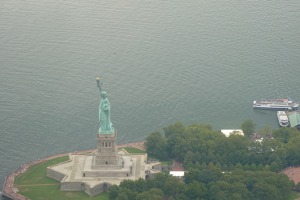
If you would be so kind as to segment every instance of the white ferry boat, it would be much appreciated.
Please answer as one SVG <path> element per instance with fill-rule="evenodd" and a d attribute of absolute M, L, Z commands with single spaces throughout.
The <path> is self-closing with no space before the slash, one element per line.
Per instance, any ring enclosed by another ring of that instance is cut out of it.
<path fill-rule="evenodd" d="M 280 99 L 267 99 L 257 100 L 253 101 L 253 108 L 262 109 L 266 109 L 281 110 L 285 110 L 290 108 L 295 110 L 296 109 L 299 107 L 299 103 L 297 102 L 295 102 L 289 98 L 282 98 Z"/>
<path fill-rule="evenodd" d="M 285 111 L 277 111 L 277 116 L 278 122 L 281 127 L 285 127 L 289 126 L 289 120 L 287 115 Z"/>

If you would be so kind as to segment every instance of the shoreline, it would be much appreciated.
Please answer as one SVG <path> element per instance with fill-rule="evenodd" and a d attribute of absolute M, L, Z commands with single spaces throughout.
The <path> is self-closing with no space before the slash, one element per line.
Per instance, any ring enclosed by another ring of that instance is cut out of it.
<path fill-rule="evenodd" d="M 30 200 L 18 193 L 17 188 L 14 187 L 14 178 L 20 174 L 25 173 L 29 168 L 33 166 L 55 158 L 65 156 L 73 153 L 74 154 L 79 154 L 91 152 L 96 151 L 96 147 L 95 149 L 92 149 L 77 151 L 65 153 L 53 155 L 48 156 L 42 159 L 39 159 L 35 161 L 30 161 L 22 165 L 17 169 L 12 171 L 10 174 L 5 177 L 2 190 L 0 196 L 2 200 L 2 197 L 14 200 Z M 145 141 L 140 141 L 136 142 L 133 142 L 121 144 L 117 144 L 117 148 L 132 147 L 142 150 L 146 150 L 144 145 Z"/>

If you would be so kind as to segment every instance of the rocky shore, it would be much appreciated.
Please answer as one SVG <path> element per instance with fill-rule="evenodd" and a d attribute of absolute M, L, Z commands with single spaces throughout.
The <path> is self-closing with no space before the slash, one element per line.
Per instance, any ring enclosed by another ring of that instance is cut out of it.
<path fill-rule="evenodd" d="M 14 187 L 14 181 L 15 177 L 22 173 L 24 173 L 32 166 L 55 158 L 64 156 L 70 154 L 70 153 L 62 153 L 64 154 L 59 154 L 46 157 L 45 158 L 34 161 L 28 161 L 30 162 L 24 164 L 17 169 L 10 173 L 5 179 L 2 190 L 2 197 L 7 198 L 5 199 L 20 200 L 29 200 L 29 199 L 23 196 L 18 193 L 18 189 Z M 145 150 L 144 141 L 139 141 L 141 142 L 134 142 L 122 144 L 117 145 L 118 148 L 129 147 L 133 147 L 138 149 Z M 83 150 L 81 151 L 71 152 L 72 153 L 77 153 L 79 154 L 91 152 L 95 151 L 95 149 L 91 149 L 87 150 Z"/>

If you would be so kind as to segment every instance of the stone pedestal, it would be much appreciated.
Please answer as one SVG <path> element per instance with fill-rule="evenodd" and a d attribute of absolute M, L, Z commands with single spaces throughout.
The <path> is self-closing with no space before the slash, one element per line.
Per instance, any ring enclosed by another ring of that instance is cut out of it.
<path fill-rule="evenodd" d="M 95 160 L 96 156 L 92 155 L 90 156 L 86 156 L 84 163 L 82 174 L 83 177 L 126 177 L 133 176 L 133 171 L 132 171 L 134 164 L 135 166 L 136 159 L 131 157 L 130 155 L 119 155 L 120 159 L 119 165 L 95 165 Z"/>
<path fill-rule="evenodd" d="M 116 143 L 116 138 L 117 134 L 115 133 L 111 133 L 113 134 L 97 134 L 97 151 L 92 165 L 96 168 L 101 168 L 101 166 L 107 168 L 107 166 L 110 166 L 116 168 L 118 165 L 121 169 L 122 164 L 122 162 L 120 166 L 117 150 Z"/>
<path fill-rule="evenodd" d="M 132 169 L 134 164 L 134 160 L 129 155 L 125 156 L 123 155 L 119 155 L 116 145 L 116 139 L 117 133 L 113 133 L 111 134 L 97 134 L 97 149 L 96 154 L 91 156 L 87 156 L 84 162 L 84 167 L 82 173 L 82 177 L 127 177 L 132 176 Z"/>

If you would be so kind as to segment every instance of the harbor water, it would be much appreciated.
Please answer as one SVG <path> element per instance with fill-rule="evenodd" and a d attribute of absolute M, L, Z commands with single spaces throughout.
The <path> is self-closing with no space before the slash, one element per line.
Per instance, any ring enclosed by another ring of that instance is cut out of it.
<path fill-rule="evenodd" d="M 99 127 L 98 116 L 99 92 L 96 86 L 96 77 L 100 75 L 103 89 L 107 91 L 111 106 L 111 118 L 115 128 L 118 132 L 118 143 L 142 140 L 149 134 L 178 121 L 185 124 L 200 123 L 211 124 L 215 130 L 240 128 L 241 122 L 250 119 L 256 123 L 257 129 L 267 126 L 277 129 L 276 111 L 252 110 L 252 103 L 254 99 L 291 97 L 295 100 L 300 100 L 299 76 L 300 72 L 300 2 L 295 0 L 285 1 L 235 1 L 231 0 L 211 1 L 163 1 L 159 0 L 143 1 L 114 0 L 110 1 L 48 0 L 41 1 L 33 0 L 23 1 L 17 0 L 1 1 L 0 8 L 0 150 L 0 187 L 8 174 L 24 163 L 50 155 L 96 147 L 96 134 Z"/>

